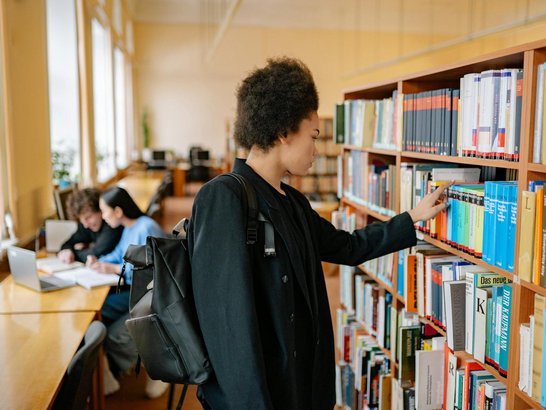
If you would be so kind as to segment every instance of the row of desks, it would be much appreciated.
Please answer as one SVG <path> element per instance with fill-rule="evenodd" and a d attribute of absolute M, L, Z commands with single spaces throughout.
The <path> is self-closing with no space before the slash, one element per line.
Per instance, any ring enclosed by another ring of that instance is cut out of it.
<path fill-rule="evenodd" d="M 63 377 L 91 322 L 100 317 L 100 311 L 110 288 L 105 286 L 87 290 L 78 286 L 52 292 L 40 293 L 15 284 L 9 275 L 0 285 L 0 383 L 2 387 L 0 395 L 0 409 L 46 409 L 51 407 L 62 383 Z M 104 408 L 104 399 L 102 385 L 102 366 L 99 361 L 99 368 L 96 373 L 95 384 L 97 393 L 93 402 L 95 408 Z"/>
<path fill-rule="evenodd" d="M 77 350 L 91 322 L 95 319 L 100 319 L 100 311 L 111 287 L 105 286 L 87 290 L 78 286 L 51 292 L 41 293 L 16 285 L 10 275 L 0 283 L 0 409 L 46 409 L 51 407 L 58 392 L 69 364 Z M 124 187 L 143 211 L 147 209 L 151 199 L 161 184 L 164 172 L 139 172 L 130 175 L 119 181 L 118 185 Z M 96 395 L 93 403 L 95 408 L 104 408 L 104 400 L 102 384 L 102 362 L 100 359 L 95 381 Z"/>

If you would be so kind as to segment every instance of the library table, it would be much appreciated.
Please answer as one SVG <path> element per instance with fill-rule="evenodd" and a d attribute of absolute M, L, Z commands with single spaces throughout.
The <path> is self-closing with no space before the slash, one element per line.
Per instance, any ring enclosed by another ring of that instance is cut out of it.
<path fill-rule="evenodd" d="M 83 311 L 92 312 L 98 315 L 110 290 L 110 286 L 104 286 L 98 287 L 88 290 L 80 286 L 75 286 L 50 292 L 38 292 L 16 284 L 10 275 L 0 283 L 0 317 L 2 314 L 21 313 L 45 313 L 68 312 L 79 312 Z"/>
<path fill-rule="evenodd" d="M 68 366 L 79 346 L 89 325 L 94 317 L 94 312 L 74 312 L 72 313 L 23 314 L 8 314 L 0 315 L 0 409 L 46 409 L 50 407 L 58 392 Z"/>
<path fill-rule="evenodd" d="M 146 171 L 144 172 L 140 172 L 129 175 L 117 182 L 117 185 L 125 189 L 131 196 L 140 209 L 145 213 L 153 197 L 160 186 L 165 172 L 154 172 Z"/>

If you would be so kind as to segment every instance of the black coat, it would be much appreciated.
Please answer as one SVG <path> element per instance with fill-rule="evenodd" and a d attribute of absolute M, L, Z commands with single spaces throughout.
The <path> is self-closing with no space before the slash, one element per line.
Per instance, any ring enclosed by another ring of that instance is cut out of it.
<path fill-rule="evenodd" d="M 305 196 L 284 183 L 282 189 L 297 200 L 299 205 L 296 209 L 303 227 L 307 259 L 313 261 L 306 267 L 285 219 L 281 218 L 279 200 L 266 182 L 241 160 L 237 160 L 233 171 L 246 177 L 256 190 L 260 212 L 275 226 L 276 257 L 263 257 L 263 228 L 257 244 L 249 247 L 245 242 L 246 230 L 246 215 L 241 202 L 243 189 L 233 178 L 217 178 L 202 187 L 195 200 L 188 236 L 192 267 L 193 290 L 200 324 L 216 378 L 201 388 L 205 398 L 214 409 L 280 409 L 332 409 L 335 402 L 335 363 L 333 331 L 321 260 L 346 265 L 354 265 L 414 245 L 416 241 L 413 223 L 406 212 L 385 223 L 374 223 L 351 234 L 337 229 L 313 210 Z M 306 377 L 308 394 L 302 404 L 302 375 Z M 306 335 L 304 361 L 296 350 L 303 347 L 301 335 Z"/>

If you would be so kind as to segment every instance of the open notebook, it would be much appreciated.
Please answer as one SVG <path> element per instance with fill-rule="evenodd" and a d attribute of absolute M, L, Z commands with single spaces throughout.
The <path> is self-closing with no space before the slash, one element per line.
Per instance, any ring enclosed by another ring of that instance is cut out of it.
<path fill-rule="evenodd" d="M 118 284 L 119 276 L 115 274 L 108 274 L 100 273 L 85 267 L 80 267 L 56 273 L 53 275 L 64 280 L 74 282 L 87 289 L 99 286 L 113 286 Z"/>
<path fill-rule="evenodd" d="M 84 266 L 82 262 L 63 263 L 61 260 L 54 256 L 53 257 L 41 258 L 36 260 L 36 263 L 38 270 L 51 274 L 76 268 Z"/>

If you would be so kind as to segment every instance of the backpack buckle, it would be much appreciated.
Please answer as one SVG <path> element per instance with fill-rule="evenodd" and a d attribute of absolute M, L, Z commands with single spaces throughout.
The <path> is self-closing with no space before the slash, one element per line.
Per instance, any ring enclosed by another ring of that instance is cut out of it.
<path fill-rule="evenodd" d="M 256 243 L 258 234 L 257 233 L 257 228 L 255 227 L 250 227 L 248 228 L 247 229 L 247 237 L 246 244 L 248 245 L 252 245 Z"/>

